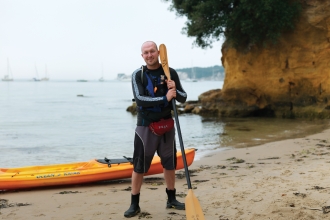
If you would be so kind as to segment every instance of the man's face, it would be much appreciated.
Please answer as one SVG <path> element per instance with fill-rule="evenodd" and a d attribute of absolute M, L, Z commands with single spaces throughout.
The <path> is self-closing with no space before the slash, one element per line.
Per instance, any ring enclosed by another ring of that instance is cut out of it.
<path fill-rule="evenodd" d="M 147 66 L 152 67 L 158 67 L 159 63 L 158 59 L 159 53 L 157 49 L 155 44 L 151 42 L 147 42 L 143 44 L 141 50 L 142 50 L 142 54 L 141 54 L 143 58 L 147 65 Z"/>

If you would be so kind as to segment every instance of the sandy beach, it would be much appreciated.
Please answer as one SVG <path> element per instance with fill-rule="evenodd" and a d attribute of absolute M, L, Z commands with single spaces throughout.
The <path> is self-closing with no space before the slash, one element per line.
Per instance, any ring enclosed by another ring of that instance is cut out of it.
<path fill-rule="evenodd" d="M 289 220 L 306 219 L 330 219 L 330 180 L 329 176 L 330 156 L 330 128 L 320 133 L 300 138 L 268 143 L 260 146 L 238 149 L 233 149 L 215 153 L 195 162 L 189 167 L 194 194 L 198 198 L 206 219 L 231 220 L 245 219 L 252 220 L 277 219 Z M 117 181 L 79 186 L 71 186 L 47 189 L 37 189 L 28 191 L 6 192 L 0 193 L 0 219 L 109 219 L 125 219 L 123 213 L 130 205 L 130 179 Z M 162 175 L 147 176 L 142 187 L 140 202 L 141 214 L 130 219 L 186 219 L 185 212 L 165 208 L 166 200 L 165 186 Z M 176 186 L 178 199 L 183 202 L 187 191 L 187 186 L 183 171 L 177 171 L 177 179 Z"/>

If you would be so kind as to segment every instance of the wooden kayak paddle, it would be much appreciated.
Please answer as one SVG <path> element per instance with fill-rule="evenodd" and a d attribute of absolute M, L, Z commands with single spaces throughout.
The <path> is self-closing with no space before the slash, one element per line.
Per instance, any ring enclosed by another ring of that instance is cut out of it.
<path fill-rule="evenodd" d="M 176 103 L 175 99 L 172 99 L 172 104 L 175 117 L 175 120 L 181 149 L 186 178 L 188 187 L 188 193 L 185 199 L 185 206 L 186 216 L 187 220 L 205 220 L 204 215 L 202 209 L 198 200 L 194 194 L 192 190 L 192 186 L 191 184 L 189 172 L 186 159 L 182 137 L 179 121 L 176 107 Z M 160 58 L 161 64 L 166 76 L 169 80 L 171 79 L 169 67 L 168 62 L 166 45 L 162 44 L 159 47 Z"/>

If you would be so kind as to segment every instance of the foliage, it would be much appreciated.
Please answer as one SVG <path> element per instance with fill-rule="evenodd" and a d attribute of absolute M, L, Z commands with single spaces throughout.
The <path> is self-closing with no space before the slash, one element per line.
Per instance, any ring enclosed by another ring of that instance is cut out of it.
<path fill-rule="evenodd" d="M 236 48 L 240 47 L 247 48 L 253 45 L 266 45 L 270 43 L 276 43 L 283 31 L 293 30 L 295 22 L 300 14 L 301 8 L 301 4 L 299 0 L 163 0 L 172 2 L 170 9 L 176 12 L 178 16 L 183 16 L 187 17 L 186 25 L 183 29 L 183 33 L 187 34 L 188 37 L 195 37 L 195 44 L 203 48 L 212 47 L 213 41 L 219 41 L 223 35 L 229 43 Z"/>

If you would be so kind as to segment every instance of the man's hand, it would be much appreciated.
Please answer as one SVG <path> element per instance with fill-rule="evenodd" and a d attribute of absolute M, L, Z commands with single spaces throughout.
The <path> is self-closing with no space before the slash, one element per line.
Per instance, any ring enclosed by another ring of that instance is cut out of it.
<path fill-rule="evenodd" d="M 167 85 L 168 89 L 170 89 L 174 88 L 176 91 L 176 88 L 175 81 L 171 80 L 166 80 Z"/>
<path fill-rule="evenodd" d="M 176 89 L 172 89 L 174 88 L 170 89 L 169 89 L 166 95 L 166 97 L 169 103 L 173 98 L 177 97 L 176 96 Z"/>

